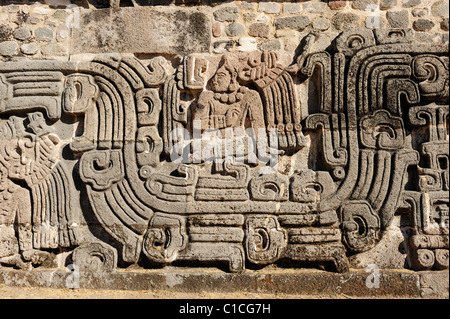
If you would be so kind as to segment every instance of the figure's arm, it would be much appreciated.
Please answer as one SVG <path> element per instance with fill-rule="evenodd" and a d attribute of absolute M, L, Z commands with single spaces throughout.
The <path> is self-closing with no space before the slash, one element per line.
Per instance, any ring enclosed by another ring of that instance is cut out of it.
<path fill-rule="evenodd" d="M 209 129 L 210 123 L 209 124 L 210 116 L 210 104 L 213 98 L 213 92 L 207 91 L 201 93 L 195 110 L 193 116 L 193 121 L 201 121 L 201 131 L 203 131 L 207 129 Z"/>
<path fill-rule="evenodd" d="M 257 135 L 259 130 L 266 130 L 266 126 L 264 116 L 264 110 L 262 101 L 260 96 L 258 92 L 250 89 L 246 95 L 245 103 L 247 104 L 248 112 L 248 116 L 252 126 Z"/>

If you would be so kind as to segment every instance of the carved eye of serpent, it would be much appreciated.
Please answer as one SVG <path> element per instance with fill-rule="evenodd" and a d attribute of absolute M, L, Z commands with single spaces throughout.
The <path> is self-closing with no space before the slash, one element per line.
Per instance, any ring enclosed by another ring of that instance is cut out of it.
<path fill-rule="evenodd" d="M 401 38 L 405 37 L 404 31 L 403 33 L 401 30 L 394 30 L 396 31 L 392 31 L 388 33 L 388 37 L 391 38 Z"/>
<path fill-rule="evenodd" d="M 256 230 L 254 235 L 255 237 L 255 250 L 258 251 L 263 251 L 268 249 L 269 244 L 270 240 L 269 239 L 269 235 L 265 229 L 260 228 Z"/>
<path fill-rule="evenodd" d="M 113 163 L 112 161 L 100 162 L 97 160 L 93 162 L 93 166 L 94 170 L 99 171 L 110 169 L 113 167 Z"/>
<path fill-rule="evenodd" d="M 355 216 L 354 219 L 355 224 L 356 222 L 357 227 L 356 232 L 357 230 L 357 236 L 362 237 L 363 237 L 366 235 L 367 231 L 367 227 L 365 222 L 364 219 L 360 218 L 359 216 Z"/>
<path fill-rule="evenodd" d="M 356 49 L 362 46 L 363 43 L 364 45 L 364 38 L 356 35 L 352 37 L 349 37 L 347 44 L 349 48 Z"/>
<path fill-rule="evenodd" d="M 170 231 L 167 229 L 161 229 L 159 230 L 154 232 L 154 236 L 152 245 L 154 246 L 152 247 L 166 249 L 170 246 L 171 238 Z"/>
<path fill-rule="evenodd" d="M 152 100 L 147 98 L 146 99 L 145 97 L 144 102 L 147 106 L 147 114 L 148 112 L 150 114 L 154 112 L 154 104 Z"/>

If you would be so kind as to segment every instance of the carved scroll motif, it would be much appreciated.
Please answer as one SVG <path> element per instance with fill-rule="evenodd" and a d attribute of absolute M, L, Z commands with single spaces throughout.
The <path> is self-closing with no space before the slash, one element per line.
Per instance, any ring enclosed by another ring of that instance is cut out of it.
<path fill-rule="evenodd" d="M 188 239 L 186 231 L 185 220 L 180 217 L 158 213 L 156 213 L 151 220 L 149 228 L 144 238 L 143 245 L 143 251 L 146 256 L 153 261 L 163 263 L 168 263 L 177 259 L 177 255 L 186 248 Z"/>
<path fill-rule="evenodd" d="M 252 216 L 247 219 L 246 224 L 247 233 L 246 238 L 246 249 L 248 257 L 251 262 L 259 264 L 270 263 L 274 262 L 282 256 L 283 252 L 287 245 L 287 234 L 285 230 L 280 227 L 277 219 L 272 216 L 267 216 Z"/>

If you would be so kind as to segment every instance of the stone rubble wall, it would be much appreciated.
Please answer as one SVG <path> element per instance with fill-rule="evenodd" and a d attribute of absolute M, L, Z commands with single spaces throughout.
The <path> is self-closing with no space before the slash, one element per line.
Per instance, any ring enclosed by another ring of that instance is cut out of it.
<path fill-rule="evenodd" d="M 141 6 L 140 9 L 153 9 L 163 12 L 177 8 L 185 8 L 197 10 L 205 15 L 206 20 L 200 33 L 210 38 L 199 44 L 202 52 L 206 51 L 215 54 L 222 54 L 227 52 L 270 51 L 279 51 L 293 54 L 301 40 L 312 31 L 319 34 L 321 39 L 315 44 L 324 50 L 341 31 L 352 29 L 400 28 L 410 28 L 414 30 L 417 41 L 425 43 L 448 43 L 449 32 L 448 0 L 365 0 L 343 1 L 331 0 L 327 2 L 316 0 L 312 1 L 285 2 L 281 1 L 237 1 L 220 3 L 214 2 L 212 6 L 198 4 L 190 5 L 172 3 L 164 6 Z M 0 6 L 0 58 L 4 61 L 15 61 L 23 58 L 44 59 L 54 58 L 63 60 L 71 58 L 73 47 L 81 48 L 77 52 L 83 51 L 74 35 L 79 27 L 80 32 L 90 34 L 88 29 L 83 28 L 82 17 L 97 10 L 107 10 L 84 4 L 79 6 L 63 4 L 50 4 L 58 1 L 50 1 L 48 5 L 44 2 L 7 4 Z M 98 37 L 103 37 L 100 41 L 108 41 L 108 30 L 100 30 Z M 199 51 L 197 47 L 193 46 L 191 52 Z M 86 45 L 89 52 L 91 38 Z M 96 14 L 92 17 L 100 19 Z"/>

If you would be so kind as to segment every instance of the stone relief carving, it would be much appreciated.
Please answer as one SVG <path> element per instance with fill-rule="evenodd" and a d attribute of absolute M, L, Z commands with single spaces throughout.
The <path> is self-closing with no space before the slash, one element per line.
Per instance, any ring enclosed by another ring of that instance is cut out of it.
<path fill-rule="evenodd" d="M 72 252 L 72 259 L 84 269 L 112 271 L 116 268 L 137 264 L 149 267 L 187 261 L 226 263 L 232 273 L 285 260 L 330 264 L 340 273 L 349 269 L 348 256 L 366 251 L 376 246 L 396 214 L 407 220 L 406 243 L 409 267 L 416 269 L 448 269 L 449 147 L 449 69 L 448 46 L 410 44 L 407 30 L 397 30 L 395 41 L 387 30 L 374 33 L 370 31 L 346 31 L 337 37 L 333 51 L 309 52 L 314 35 L 308 36 L 305 46 L 298 56 L 284 56 L 275 52 L 255 52 L 223 55 L 193 54 L 184 57 L 180 64 L 171 69 L 163 56 L 145 61 L 129 57 L 100 57 L 88 62 L 31 61 L 27 63 L 5 62 L 0 64 L 0 264 L 24 268 L 36 267 L 61 249 Z M 318 94 L 301 97 L 300 86 L 313 86 Z"/>

